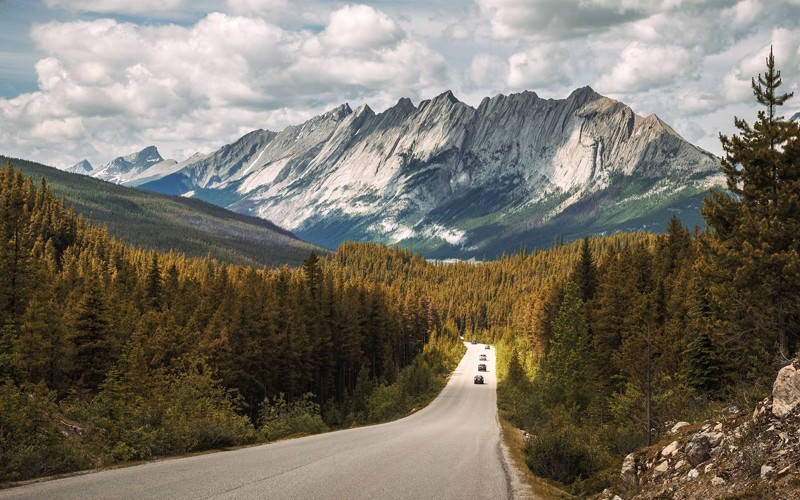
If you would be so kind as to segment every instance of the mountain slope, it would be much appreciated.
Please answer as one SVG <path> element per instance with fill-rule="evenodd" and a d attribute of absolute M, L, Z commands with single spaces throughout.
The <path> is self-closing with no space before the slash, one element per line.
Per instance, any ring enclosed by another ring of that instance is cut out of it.
<path fill-rule="evenodd" d="M 72 166 L 63 171 L 79 174 L 88 175 L 92 172 L 93 168 L 89 161 L 84 159 L 78 162 Z"/>
<path fill-rule="evenodd" d="M 198 200 L 168 196 L 116 185 L 82 175 L 78 175 L 24 160 L 11 159 L 13 165 L 38 181 L 42 176 L 57 195 L 67 197 L 69 205 L 95 223 L 106 226 L 110 234 L 134 245 L 166 251 L 173 249 L 191 256 L 210 256 L 225 262 L 259 266 L 301 263 L 312 249 L 321 250 L 298 239 L 292 234 L 265 220 L 231 212 L 220 207 Z M 5 165 L 7 158 L 0 155 L 0 162 Z"/>
<path fill-rule="evenodd" d="M 132 182 L 143 172 L 152 168 L 156 171 L 163 170 L 178 163 L 174 160 L 167 160 L 163 159 L 155 146 L 149 146 L 140 151 L 126 156 L 121 156 L 104 165 L 98 167 L 92 170 L 89 175 L 96 178 L 119 184 L 127 184 Z"/>
<path fill-rule="evenodd" d="M 689 225 L 699 221 L 698 199 L 710 186 L 722 184 L 718 159 L 687 142 L 656 116 L 640 117 L 624 104 L 602 96 L 585 86 L 562 100 L 542 99 L 532 92 L 485 98 L 476 109 L 459 101 L 449 91 L 415 106 L 406 98 L 378 115 L 365 105 L 353 110 L 346 104 L 301 124 L 278 132 L 256 131 L 210 155 L 189 161 L 169 175 L 140 184 L 143 188 L 171 194 L 191 195 L 235 210 L 267 218 L 312 242 L 332 248 L 347 240 L 408 244 L 430 257 L 493 257 L 504 251 L 548 245 L 556 233 L 576 238 L 581 235 L 653 227 L 661 231 L 672 213 L 682 214 Z"/>

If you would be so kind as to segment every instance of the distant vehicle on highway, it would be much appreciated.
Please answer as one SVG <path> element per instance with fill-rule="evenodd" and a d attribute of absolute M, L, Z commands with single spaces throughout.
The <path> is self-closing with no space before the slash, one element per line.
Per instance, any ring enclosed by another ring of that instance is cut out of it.
<path fill-rule="evenodd" d="M 477 340 L 473 339 L 471 342 L 472 345 L 476 345 L 477 344 Z"/>
<path fill-rule="evenodd" d="M 477 384 L 484 384 L 484 377 L 481 375 L 476 375 L 474 378 L 474 383 Z"/>
<path fill-rule="evenodd" d="M 485 361 L 487 360 L 487 356 L 485 354 L 481 354 L 479 357 L 480 362 L 481 361 Z"/>
<path fill-rule="evenodd" d="M 478 371 L 482 371 L 486 372 L 487 370 L 486 364 L 479 364 L 478 367 Z"/>
<path fill-rule="evenodd" d="M 485 345 L 485 349 L 491 349 L 490 345 L 486 344 L 488 345 Z"/>

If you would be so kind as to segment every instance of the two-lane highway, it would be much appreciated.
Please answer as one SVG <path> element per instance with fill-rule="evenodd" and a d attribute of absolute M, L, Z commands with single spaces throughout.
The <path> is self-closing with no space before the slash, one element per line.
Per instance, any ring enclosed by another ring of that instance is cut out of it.
<path fill-rule="evenodd" d="M 0 499 L 13 498 L 94 499 L 102 498 L 327 499 L 499 499 L 511 496 L 500 447 L 500 428 L 497 420 L 495 350 L 471 344 L 443 392 L 426 408 L 410 416 L 390 423 L 346 430 L 224 452 L 153 462 L 137 466 L 104 471 L 0 490 Z M 473 384 L 479 362 L 488 365 L 484 385 Z M 487 354 L 487 361 L 479 361 L 480 354 Z"/>

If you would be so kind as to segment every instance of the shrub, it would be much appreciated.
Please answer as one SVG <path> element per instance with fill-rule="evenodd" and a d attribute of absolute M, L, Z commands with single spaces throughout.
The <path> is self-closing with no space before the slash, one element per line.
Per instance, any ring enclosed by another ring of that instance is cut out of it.
<path fill-rule="evenodd" d="M 570 484 L 580 479 L 590 476 L 596 469 L 593 456 L 597 450 L 593 450 L 591 441 L 572 420 L 570 411 L 559 405 L 542 414 L 540 420 L 532 429 L 532 433 L 525 447 L 526 462 L 529 468 L 537 475 L 558 481 L 565 484 Z"/>
<path fill-rule="evenodd" d="M 29 385 L 19 388 L 9 380 L 0 385 L 0 481 L 18 480 L 78 470 L 90 466 L 90 461 L 80 451 L 79 447 L 69 437 L 62 434 L 59 424 L 61 418 L 54 401 L 54 394 L 42 385 Z"/>
<path fill-rule="evenodd" d="M 543 430 L 534 437 L 530 438 L 524 450 L 528 467 L 537 475 L 558 481 L 565 484 L 569 484 L 580 478 L 587 477 L 592 473 L 593 469 L 590 451 L 584 442 L 577 436 L 551 429 L 551 433 Z"/>
<path fill-rule="evenodd" d="M 283 392 L 271 400 L 265 399 L 260 414 L 261 425 L 260 433 L 263 438 L 271 441 L 289 436 L 301 434 L 314 434 L 327 431 L 328 427 L 323 420 L 320 411 L 320 406 L 313 402 L 314 395 L 310 393 L 303 395 L 301 399 L 290 402 L 286 401 Z"/>
<path fill-rule="evenodd" d="M 393 385 L 387 386 L 383 384 L 375 388 L 369 400 L 369 413 L 368 418 L 369 422 L 380 422 L 389 420 L 400 415 L 405 404 L 405 399 L 402 394 L 397 385 Z"/>
<path fill-rule="evenodd" d="M 169 451 L 182 452 L 220 448 L 250 442 L 254 437 L 254 431 L 247 417 L 236 413 L 236 409 L 240 405 L 239 398 L 227 391 L 205 371 L 190 370 L 177 376 L 171 385 L 161 427 L 163 435 L 163 440 Z"/>

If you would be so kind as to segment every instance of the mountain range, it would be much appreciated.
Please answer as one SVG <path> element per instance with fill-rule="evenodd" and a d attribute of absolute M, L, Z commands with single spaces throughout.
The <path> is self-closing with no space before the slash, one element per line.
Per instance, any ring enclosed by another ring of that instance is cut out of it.
<path fill-rule="evenodd" d="M 549 245 L 557 237 L 571 239 L 587 235 L 638 229 L 663 230 L 672 214 L 677 214 L 688 224 L 702 223 L 698 210 L 707 188 L 725 185 L 717 157 L 689 143 L 656 116 L 639 117 L 628 106 L 583 87 L 563 99 L 542 99 L 534 91 L 485 98 L 476 109 L 460 101 L 449 91 L 415 105 L 405 97 L 380 114 L 363 105 L 354 110 L 347 104 L 280 132 L 256 130 L 210 154 L 198 154 L 182 162 L 164 160 L 153 146 L 91 170 L 87 175 L 161 193 L 197 198 L 246 214 L 263 217 L 314 244 L 333 249 L 344 241 L 370 241 L 409 246 L 429 257 L 492 258 L 504 252 Z"/>

